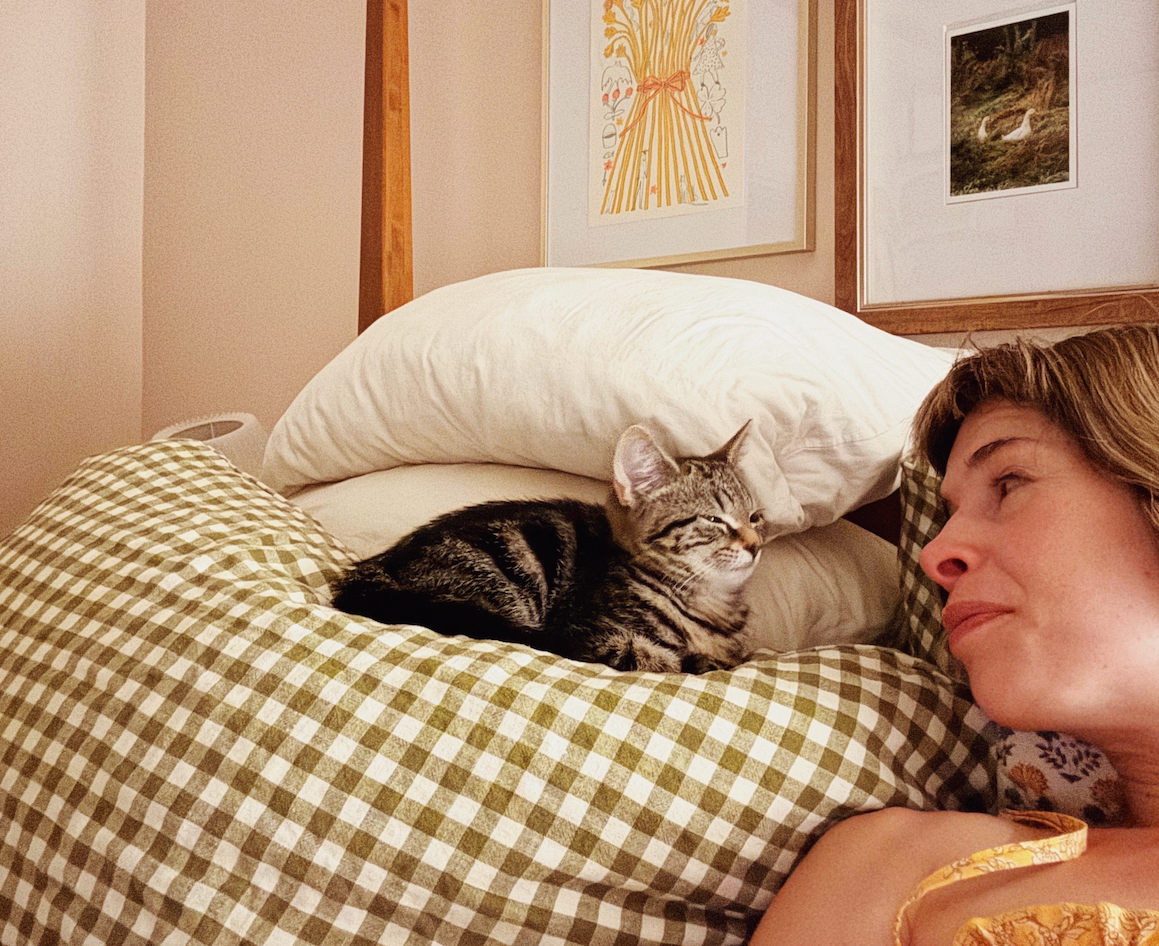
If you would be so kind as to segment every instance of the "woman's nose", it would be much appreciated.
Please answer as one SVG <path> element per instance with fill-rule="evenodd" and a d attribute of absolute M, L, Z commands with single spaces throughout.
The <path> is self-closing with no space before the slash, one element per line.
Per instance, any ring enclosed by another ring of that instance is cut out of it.
<path fill-rule="evenodd" d="M 961 576 L 968 570 L 967 555 L 955 538 L 955 531 L 949 527 L 952 523 L 948 522 L 939 534 L 925 545 L 919 554 L 919 563 L 923 571 L 936 583 L 947 591 L 951 590 Z"/>

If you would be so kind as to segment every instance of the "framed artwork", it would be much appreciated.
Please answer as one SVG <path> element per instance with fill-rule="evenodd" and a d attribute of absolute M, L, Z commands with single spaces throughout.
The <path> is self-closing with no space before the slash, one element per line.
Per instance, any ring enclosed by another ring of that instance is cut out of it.
<path fill-rule="evenodd" d="M 835 96 L 836 150 L 836 304 L 887 330 L 903 334 L 1159 320 L 1159 48 L 1149 38 L 1159 34 L 1159 6 L 1148 0 L 1129 0 L 1111 5 L 1074 0 L 1025 6 L 1005 0 L 836 0 Z"/>
<path fill-rule="evenodd" d="M 815 0 L 544 0 L 542 260 L 546 266 L 648 266 L 812 249 L 815 148 Z"/>

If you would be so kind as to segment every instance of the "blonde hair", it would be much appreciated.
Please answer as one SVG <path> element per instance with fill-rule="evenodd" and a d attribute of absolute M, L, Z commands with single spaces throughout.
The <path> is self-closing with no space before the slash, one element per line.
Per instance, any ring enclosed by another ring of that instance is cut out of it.
<path fill-rule="evenodd" d="M 1001 400 L 1036 409 L 1072 437 L 1090 461 L 1109 476 L 1133 487 L 1139 494 L 1154 527 L 1159 533 L 1159 324 L 1133 324 L 1096 330 L 1051 344 L 1042 344 L 1021 339 L 986 349 L 958 361 L 927 397 L 914 419 L 914 450 L 943 475 L 951 449 L 964 418 L 985 401 Z"/>

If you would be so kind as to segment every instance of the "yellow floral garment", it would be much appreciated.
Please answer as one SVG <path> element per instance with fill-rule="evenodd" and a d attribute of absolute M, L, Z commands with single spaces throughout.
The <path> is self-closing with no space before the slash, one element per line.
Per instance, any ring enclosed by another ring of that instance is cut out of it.
<path fill-rule="evenodd" d="M 1159 910 L 1125 910 L 1110 904 L 1089 905 L 1065 903 L 1020 909 L 991 918 L 977 918 L 968 922 L 955 936 L 952 946 L 1159 946 Z M 1087 847 L 1087 825 L 1080 820 L 1066 815 L 1044 812 L 1006 812 L 1002 815 L 1017 822 L 1048 828 L 1059 832 L 1053 836 L 990 848 L 954 862 L 928 876 L 899 908 L 895 924 L 895 944 L 902 946 L 902 931 L 905 911 L 929 892 L 956 882 L 999 871 L 1072 860 L 1081 855 Z"/>

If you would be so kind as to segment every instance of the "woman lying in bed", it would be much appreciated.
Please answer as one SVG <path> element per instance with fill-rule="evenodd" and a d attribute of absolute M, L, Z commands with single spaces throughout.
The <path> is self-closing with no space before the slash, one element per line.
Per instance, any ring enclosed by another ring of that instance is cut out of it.
<path fill-rule="evenodd" d="M 1159 944 L 1159 325 L 1106 329 L 1043 348 L 1020 342 L 985 351 L 959 363 L 927 399 L 916 421 L 918 448 L 944 477 L 942 493 L 951 515 L 944 530 L 922 550 L 921 566 L 948 594 L 943 613 L 951 650 L 966 666 L 975 699 L 996 722 L 1023 730 L 1050 729 L 1072 733 L 1101 746 L 1124 777 L 1130 821 L 1127 827 L 1095 829 L 1064 815 L 1025 813 L 1002 816 L 889 809 L 847 820 L 826 834 L 791 876 L 757 929 L 753 944 L 1063 944 Z"/>

